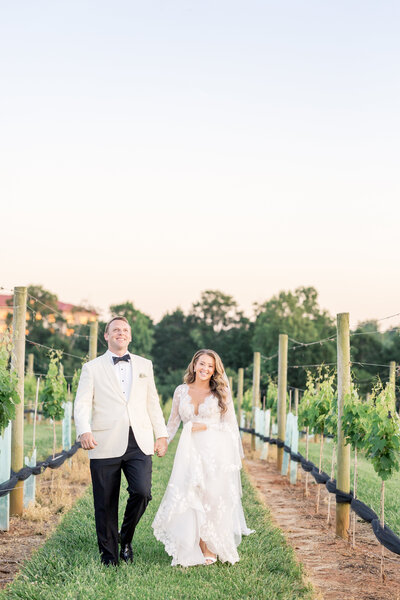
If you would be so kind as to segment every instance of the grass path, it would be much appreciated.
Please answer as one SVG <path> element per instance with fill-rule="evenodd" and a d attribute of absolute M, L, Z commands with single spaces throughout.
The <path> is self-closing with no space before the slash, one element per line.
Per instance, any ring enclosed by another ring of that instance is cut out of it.
<path fill-rule="evenodd" d="M 293 552 L 286 542 L 281 532 L 273 526 L 265 507 L 261 505 L 253 489 L 243 473 L 244 505 L 247 522 L 257 532 L 243 539 L 239 548 L 240 562 L 235 565 L 220 564 L 187 568 L 170 567 L 170 558 L 152 534 L 151 524 L 167 483 L 177 442 L 175 440 L 166 457 L 153 460 L 153 498 L 137 529 L 134 540 L 135 564 L 129 565 L 123 564 L 117 568 L 108 568 L 101 566 L 96 543 L 91 490 L 86 494 L 64 518 L 55 532 L 38 552 L 25 565 L 20 574 L 9 587 L 0 592 L 0 599 L 59 600 L 227 600 L 263 600 L 311 600 L 313 595 L 312 587 L 304 583 L 301 566 L 296 563 Z M 120 505 L 121 516 L 125 505 L 126 493 L 123 489 Z"/>

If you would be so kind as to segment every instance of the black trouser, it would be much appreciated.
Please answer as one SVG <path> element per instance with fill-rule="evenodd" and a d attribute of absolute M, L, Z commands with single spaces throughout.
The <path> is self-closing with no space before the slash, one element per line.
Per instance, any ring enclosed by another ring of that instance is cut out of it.
<path fill-rule="evenodd" d="M 137 445 L 132 429 L 130 427 L 129 434 L 128 447 L 124 455 L 120 457 L 101 459 L 90 459 L 90 466 L 93 488 L 93 492 L 97 538 L 102 562 L 107 563 L 118 563 L 118 509 L 121 475 L 122 469 L 127 479 L 129 496 L 121 529 L 121 544 L 131 543 L 136 526 L 144 512 L 151 497 L 151 482 L 152 462 L 151 455 L 145 455 Z"/>

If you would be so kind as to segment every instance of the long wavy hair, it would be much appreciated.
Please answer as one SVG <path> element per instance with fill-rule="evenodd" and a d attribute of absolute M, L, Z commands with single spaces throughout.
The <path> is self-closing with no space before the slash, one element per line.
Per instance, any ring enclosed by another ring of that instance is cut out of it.
<path fill-rule="evenodd" d="M 184 376 L 184 382 L 187 384 L 193 383 L 196 378 L 196 374 L 194 370 L 196 364 L 201 355 L 207 354 L 206 355 L 214 359 L 215 369 L 209 383 L 210 384 L 210 388 L 213 394 L 218 400 L 218 405 L 222 413 L 225 413 L 227 409 L 227 383 L 224 366 L 220 357 L 214 350 L 208 349 L 199 349 L 194 355 L 189 365 L 188 366 Z"/>

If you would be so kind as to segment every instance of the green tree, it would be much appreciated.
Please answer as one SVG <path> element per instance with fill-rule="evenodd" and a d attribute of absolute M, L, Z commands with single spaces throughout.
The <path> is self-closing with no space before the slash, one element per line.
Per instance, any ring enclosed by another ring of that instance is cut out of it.
<path fill-rule="evenodd" d="M 201 293 L 200 300 L 192 305 L 191 314 L 200 322 L 205 325 L 210 327 L 215 332 L 241 326 L 241 318 L 243 315 L 233 297 L 218 290 L 207 290 Z"/>
<path fill-rule="evenodd" d="M 256 318 L 252 346 L 254 351 L 259 351 L 266 356 L 271 356 L 277 353 L 279 336 L 282 332 L 291 338 L 304 343 L 310 342 L 336 335 L 336 328 L 333 319 L 326 310 L 320 308 L 318 302 L 318 293 L 314 287 L 300 287 L 291 292 L 282 291 L 264 303 L 255 305 Z M 293 342 L 289 343 L 289 352 L 288 365 L 295 364 L 319 364 L 324 362 L 329 363 L 336 361 L 336 348 L 335 341 L 331 342 L 304 347 L 298 347 L 290 352 L 290 347 L 298 345 Z M 305 386 L 306 376 L 304 369 L 289 370 L 289 381 L 291 385 L 300 388 Z M 272 375 L 278 371 L 278 357 L 274 358 L 265 363 L 265 370 Z"/>
<path fill-rule="evenodd" d="M 197 343 L 197 348 L 205 347 L 214 349 L 221 357 L 226 368 L 228 367 L 236 371 L 240 367 L 247 365 L 252 361 L 252 354 L 251 343 L 253 332 L 253 325 L 238 307 L 237 303 L 233 297 L 218 290 L 207 290 L 202 293 L 199 301 L 193 304 L 189 315 L 192 319 L 193 328 L 190 335 Z"/>
<path fill-rule="evenodd" d="M 361 365 L 354 364 L 352 367 L 353 375 L 361 394 L 365 394 L 370 391 L 377 379 L 387 380 L 389 373 L 389 362 L 394 358 L 386 359 L 385 355 L 390 353 L 384 348 L 391 345 L 390 341 L 385 339 L 383 334 L 379 333 L 379 325 L 377 321 L 373 320 L 369 320 L 358 324 L 356 329 L 352 331 L 351 340 L 351 359 L 356 363 L 364 363 Z M 383 365 L 387 359 L 387 368 L 373 365 Z"/>
<path fill-rule="evenodd" d="M 154 327 L 152 319 L 134 307 L 132 302 L 127 301 L 127 302 L 110 306 L 110 311 L 113 316 L 124 316 L 128 321 L 132 330 L 132 340 L 131 345 L 134 353 L 150 359 L 152 358 L 152 351 L 154 340 Z"/>
<path fill-rule="evenodd" d="M 171 397 L 176 386 L 182 383 L 182 379 L 185 371 L 194 353 L 199 347 L 194 334 L 196 334 L 195 325 L 192 317 L 187 317 L 179 307 L 174 312 L 165 314 L 160 321 L 155 327 L 154 332 L 154 342 L 153 351 L 154 367 L 158 389 L 164 401 Z"/>

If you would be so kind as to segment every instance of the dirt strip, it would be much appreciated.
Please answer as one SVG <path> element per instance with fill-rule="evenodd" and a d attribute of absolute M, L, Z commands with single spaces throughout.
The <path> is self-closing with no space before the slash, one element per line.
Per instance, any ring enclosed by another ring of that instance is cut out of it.
<path fill-rule="evenodd" d="M 369 524 L 357 519 L 356 526 L 356 548 L 352 549 L 351 544 L 335 536 L 335 497 L 331 495 L 331 524 L 327 523 L 329 493 L 321 486 L 321 496 L 319 514 L 315 513 L 316 505 L 317 486 L 309 475 L 309 497 L 305 497 L 304 492 L 305 472 L 299 467 L 302 479 L 295 485 L 290 485 L 288 478 L 282 476 L 276 471 L 275 448 L 271 448 L 269 462 L 258 459 L 259 453 L 252 453 L 248 440 L 243 439 L 246 457 L 244 464 L 245 469 L 264 503 L 268 506 L 273 518 L 295 551 L 298 559 L 305 567 L 306 573 L 317 591 L 316 598 L 327 600 L 400 600 L 400 557 L 385 549 L 385 583 L 380 583 L 380 568 L 381 546 L 377 541 Z"/>

